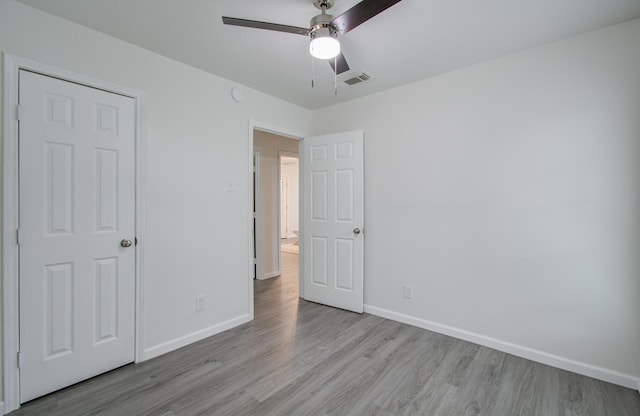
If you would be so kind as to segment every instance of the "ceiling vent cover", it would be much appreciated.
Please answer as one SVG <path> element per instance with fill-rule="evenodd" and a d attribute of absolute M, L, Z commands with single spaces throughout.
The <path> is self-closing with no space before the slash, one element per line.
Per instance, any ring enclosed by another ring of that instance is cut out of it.
<path fill-rule="evenodd" d="M 343 82 L 348 85 L 350 86 L 365 82 L 371 79 L 373 77 L 363 72 L 362 73 L 344 80 Z"/>

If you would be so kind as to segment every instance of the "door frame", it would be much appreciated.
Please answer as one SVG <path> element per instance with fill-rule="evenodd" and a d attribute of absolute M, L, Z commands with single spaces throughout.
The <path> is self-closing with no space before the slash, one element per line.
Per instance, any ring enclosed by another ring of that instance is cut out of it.
<path fill-rule="evenodd" d="M 253 178 L 254 130 L 258 130 L 298 140 L 299 144 L 299 152 L 303 151 L 302 142 L 307 135 L 305 133 L 293 131 L 289 129 L 279 127 L 251 119 L 250 118 L 248 124 L 247 157 L 247 170 L 248 174 L 247 191 L 249 196 L 247 207 L 247 218 L 248 224 L 247 229 L 248 247 L 253 247 L 253 196 Z M 249 282 L 248 299 L 250 315 L 250 319 L 254 320 L 254 304 L 253 273 L 253 254 L 251 249 L 248 253 L 248 272 Z M 302 269 L 300 266 L 299 271 L 299 297 L 303 297 L 304 291 Z M 300 247 L 300 260 L 299 265 L 302 265 L 303 253 L 303 247 Z M 300 183 L 299 190 L 299 198 L 303 197 L 303 187 Z M 298 169 L 302 169 L 301 159 L 303 159 L 300 152 Z M 300 226 L 300 235 L 303 235 L 303 230 Z M 300 210 L 303 210 L 301 205 Z"/>
<path fill-rule="evenodd" d="M 36 61 L 4 53 L 3 75 L 2 156 L 2 322 L 2 364 L 4 411 L 8 413 L 20 407 L 19 389 L 20 385 L 20 377 L 18 365 L 19 339 L 19 253 L 17 241 L 17 232 L 19 221 L 18 133 L 19 71 L 26 70 L 43 75 L 129 97 L 135 99 L 135 228 L 136 238 L 140 243 L 135 246 L 135 327 L 134 356 L 135 362 L 143 361 L 143 252 L 142 247 L 145 218 L 144 202 L 146 178 L 146 168 L 145 157 L 146 143 L 141 132 L 141 115 L 143 96 L 142 92 Z"/>
<path fill-rule="evenodd" d="M 255 272 L 254 277 L 259 280 L 262 275 L 262 218 L 260 214 L 262 209 L 261 196 L 262 192 L 261 187 L 262 180 L 261 175 L 261 166 L 262 148 L 257 146 L 254 149 L 254 164 L 253 187 L 254 192 L 251 194 L 253 198 L 253 206 L 252 210 L 255 215 L 253 224 L 252 222 L 253 232 L 253 240 L 255 249 L 253 254 L 254 256 Z"/>

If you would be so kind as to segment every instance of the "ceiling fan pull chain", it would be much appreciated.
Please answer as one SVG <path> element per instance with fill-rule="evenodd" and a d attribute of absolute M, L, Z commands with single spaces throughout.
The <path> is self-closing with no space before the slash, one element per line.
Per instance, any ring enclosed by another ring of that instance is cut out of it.
<path fill-rule="evenodd" d="M 314 63 L 315 61 L 313 56 L 311 56 L 312 72 L 311 84 L 312 88 L 314 88 L 315 70 L 315 65 Z"/>

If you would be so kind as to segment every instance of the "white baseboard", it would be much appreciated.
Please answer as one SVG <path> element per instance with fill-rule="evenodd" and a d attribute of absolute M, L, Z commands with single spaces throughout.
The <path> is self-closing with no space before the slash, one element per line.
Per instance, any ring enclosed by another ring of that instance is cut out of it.
<path fill-rule="evenodd" d="M 400 322 L 467 341 L 517 356 L 565 370 L 640 391 L 640 378 L 584 363 L 529 348 L 482 335 L 403 314 L 369 305 L 364 305 L 364 312 L 392 320 Z"/>
<path fill-rule="evenodd" d="M 4 402 L 2 401 L 0 401 L 0 414 L 3 415 L 5 414 L 5 409 Z"/>
<path fill-rule="evenodd" d="M 251 314 L 247 314 L 192 333 L 181 337 L 144 350 L 143 357 L 143 361 L 153 358 L 172 351 L 217 334 L 250 321 L 252 320 Z"/>
<path fill-rule="evenodd" d="M 269 273 L 266 273 L 261 276 L 258 277 L 258 280 L 264 280 L 280 276 L 281 275 L 280 271 L 276 270 Z"/>

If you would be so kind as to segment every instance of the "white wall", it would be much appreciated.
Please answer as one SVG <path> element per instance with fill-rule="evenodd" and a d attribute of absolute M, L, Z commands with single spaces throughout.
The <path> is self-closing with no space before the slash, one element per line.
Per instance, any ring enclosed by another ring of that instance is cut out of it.
<path fill-rule="evenodd" d="M 299 163 L 285 163 L 281 165 L 281 176 L 286 176 L 288 179 L 288 220 L 289 226 L 287 238 L 292 238 L 297 236 L 292 232 L 299 230 Z"/>
<path fill-rule="evenodd" d="M 254 130 L 254 147 L 259 147 L 261 154 L 260 166 L 261 170 L 260 187 L 261 202 L 260 207 L 263 212 L 257 213 L 260 217 L 258 222 L 261 229 L 261 249 L 259 278 L 264 279 L 279 276 L 281 272 L 279 262 L 280 255 L 279 200 L 279 152 L 284 151 L 298 154 L 298 140 L 262 131 Z"/>
<path fill-rule="evenodd" d="M 548 45 L 314 112 L 315 135 L 364 128 L 366 225 L 365 301 L 370 311 L 490 344 L 637 388 L 640 377 L 640 46 L 640 20 Z M 402 298 L 402 284 L 415 286 L 413 301 Z"/>
<path fill-rule="evenodd" d="M 154 355 L 211 333 L 229 320 L 248 318 L 249 310 L 249 157 L 248 136 L 250 119 L 304 134 L 311 126 L 311 112 L 243 86 L 246 101 L 240 104 L 231 101 L 230 91 L 234 83 L 9 0 L 0 0 L 0 51 L 39 61 L 143 92 L 142 139 L 146 141 L 146 213 L 145 238 L 142 244 L 144 255 L 144 347 L 148 355 Z M 195 313 L 195 295 L 206 295 L 205 311 Z M 233 181 L 236 192 L 226 192 L 226 181 Z"/>

